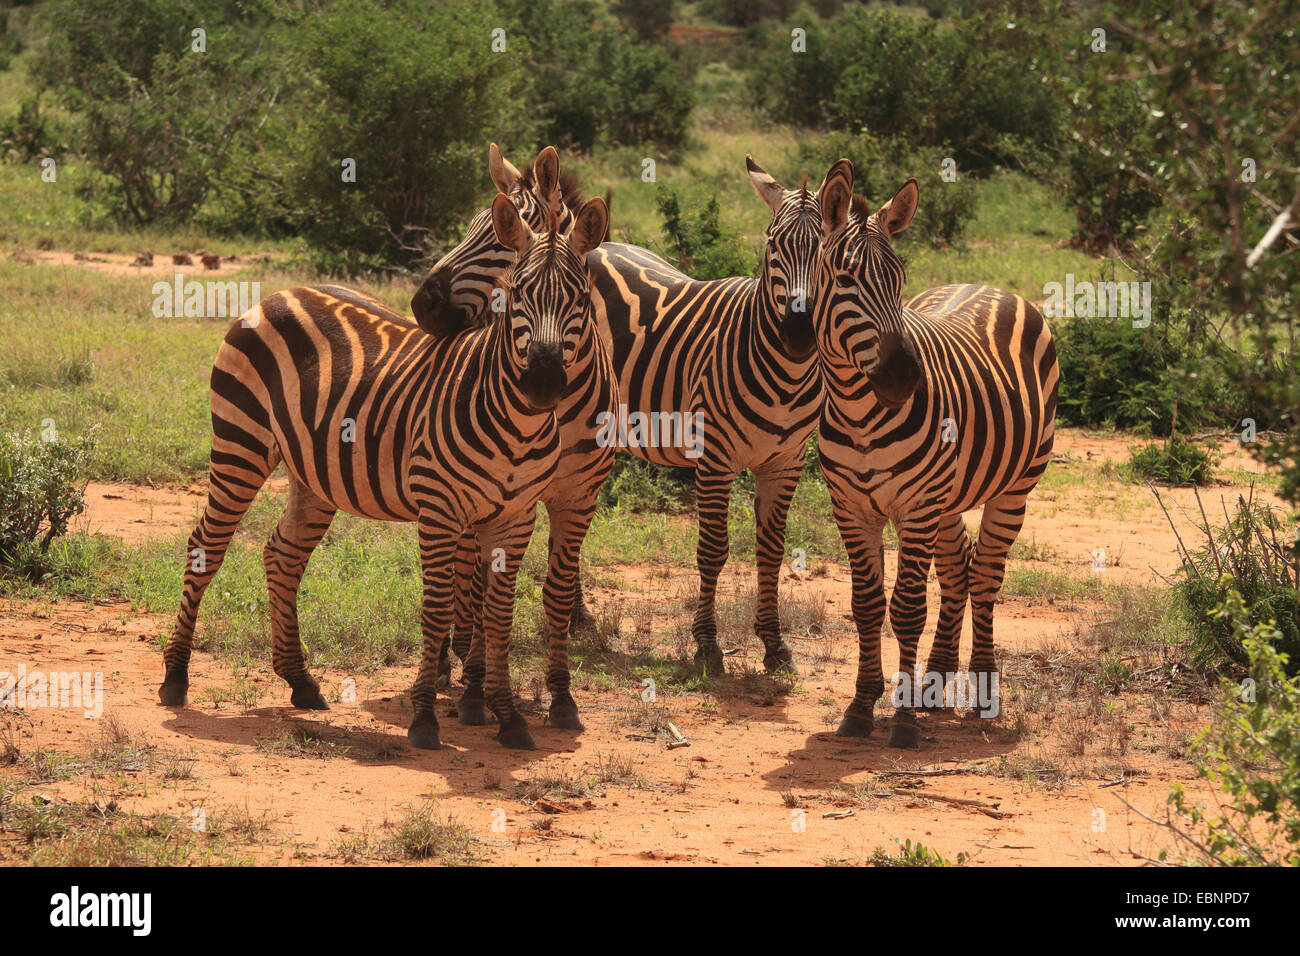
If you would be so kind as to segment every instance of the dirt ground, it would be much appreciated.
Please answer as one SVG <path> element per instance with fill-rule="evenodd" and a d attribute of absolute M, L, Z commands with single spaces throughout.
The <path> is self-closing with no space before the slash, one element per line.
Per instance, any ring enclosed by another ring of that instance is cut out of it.
<path fill-rule="evenodd" d="M 136 812 L 239 814 L 260 822 L 246 853 L 257 862 L 381 862 L 347 848 L 383 835 L 431 796 L 440 819 L 457 821 L 476 838 L 470 855 L 490 864 L 596 865 L 664 862 L 731 865 L 859 863 L 905 839 L 977 865 L 1133 865 L 1172 845 L 1167 835 L 1136 812 L 1160 818 L 1175 780 L 1206 796 L 1177 744 L 1209 720 L 1204 701 L 1150 708 L 1123 694 L 1114 700 L 1131 729 L 1131 742 L 1122 748 L 1065 720 L 1029 720 L 1012 694 L 996 721 L 968 715 L 926 717 L 919 751 L 888 749 L 886 708 L 869 740 L 838 739 L 832 731 L 852 693 L 856 662 L 848 570 L 836 567 L 825 574 L 782 577 L 784 599 L 824 598 L 829 625 L 821 637 L 794 642 L 800 678 L 789 693 L 767 693 L 763 680 L 729 678 L 715 690 L 666 695 L 646 705 L 638 684 L 611 687 L 577 672 L 573 687 L 587 730 L 577 734 L 544 726 L 546 700 L 523 696 L 538 751 L 508 752 L 493 740 L 494 727 L 464 727 L 446 713 L 455 698 L 440 698 L 443 750 L 414 752 L 407 744 L 405 691 L 414 675 L 410 664 L 369 675 L 316 671 L 332 709 L 324 715 L 295 711 L 268 664 L 249 671 L 261 699 L 249 709 L 201 691 L 232 684 L 230 663 L 199 652 L 192 661 L 190 706 L 174 711 L 157 704 L 162 667 L 155 636 L 170 629 L 169 617 L 136 613 L 128 607 L 0 601 L 1 669 L 103 672 L 104 712 L 135 740 L 183 757 L 190 772 L 170 775 L 149 767 L 119 772 L 114 798 Z M 1110 575 L 1124 584 L 1150 584 L 1176 567 L 1175 536 L 1148 492 L 1085 490 L 1041 491 L 1032 498 L 1022 540 L 1053 551 L 1055 572 Z M 201 487 L 165 490 L 94 484 L 84 526 L 134 543 L 189 527 L 202 500 Z M 997 611 L 997 641 L 1004 665 L 1017 654 L 1081 654 L 1073 635 L 1108 613 L 1104 607 L 1007 597 Z M 671 614 L 638 621 L 631 601 L 669 601 L 694 585 L 693 570 L 606 566 L 633 590 L 593 589 L 596 610 L 623 607 L 623 638 L 668 648 Z M 19 751 L 85 752 L 100 739 L 103 724 L 70 707 L 32 710 L 10 732 Z M 1058 453 L 1079 460 L 1120 459 L 1131 441 L 1066 433 L 1058 441 Z M 102 794 L 105 779 L 77 774 L 27 786 L 50 800 L 84 800 Z M 752 568 L 732 564 L 723 576 L 722 597 L 752 588 Z M 1162 493 L 1174 517 L 1189 523 L 1197 508 L 1189 491 Z M 24 862 L 25 848 L 0 832 L 0 862 Z M 282 744 L 301 730 L 331 744 L 305 752 Z M 1225 443 L 1223 466 L 1237 473 L 1259 467 Z M 729 670 L 762 669 L 753 646 L 729 658 Z M 1245 490 L 1225 486 L 1205 494 L 1207 505 Z M 893 640 L 885 640 L 886 671 L 897 663 Z M 1091 569 L 1099 547 L 1109 556 L 1105 572 Z M 355 701 L 338 699 L 347 679 L 355 680 Z M 682 746 L 665 728 L 670 721 L 690 743 Z M 937 614 L 937 586 L 932 580 L 930 622 Z"/>

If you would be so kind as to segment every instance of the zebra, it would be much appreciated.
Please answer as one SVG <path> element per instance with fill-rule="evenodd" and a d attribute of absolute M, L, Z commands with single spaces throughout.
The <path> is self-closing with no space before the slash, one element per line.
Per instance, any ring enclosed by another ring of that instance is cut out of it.
<path fill-rule="evenodd" d="M 439 749 L 439 727 L 434 711 L 438 654 L 451 624 L 451 571 L 461 533 L 470 527 L 494 568 L 485 583 L 486 696 L 501 725 L 496 739 L 509 748 L 534 749 L 533 738 L 512 700 L 506 656 L 518 565 L 532 532 L 537 499 L 556 469 L 560 442 L 553 410 L 577 357 L 595 341 L 584 256 L 607 232 L 607 208 L 600 198 L 584 204 L 565 235 L 552 216 L 547 234 L 533 234 L 508 196 L 498 194 L 491 209 L 492 228 L 517 259 L 506 278 L 506 308 L 491 324 L 458 336 L 437 337 L 367 295 L 332 285 L 295 288 L 264 299 L 227 333 L 210 377 L 213 430 L 208 501 L 188 544 L 190 556 L 176 628 L 164 651 L 165 677 L 159 692 L 163 705 L 184 706 L 195 619 L 204 590 L 218 571 L 236 527 L 276 464 L 283 460 L 290 477 L 289 504 L 263 553 L 271 606 L 274 671 L 292 686 L 292 705 L 313 710 L 329 707 L 303 659 L 296 610 L 297 588 L 312 552 L 339 509 L 365 518 L 417 522 L 423 579 L 421 664 L 409 697 L 415 713 L 407 735 L 417 749 Z"/>
<path fill-rule="evenodd" d="M 813 321 L 826 396 L 819 424 L 819 453 L 837 524 L 851 562 L 853 616 L 859 635 L 859 663 L 854 697 L 836 732 L 842 736 L 867 736 L 873 728 L 872 708 L 884 689 L 880 641 L 885 612 L 882 530 L 892 520 L 899 537 L 898 573 L 888 612 L 900 648 L 899 689 L 913 691 L 894 698 L 898 707 L 887 743 L 896 747 L 917 747 L 920 733 L 915 720 L 917 644 L 926 621 L 926 583 L 932 559 L 943 595 L 935 639 L 924 673 L 925 687 L 942 691 L 945 676 L 957 672 L 960 632 L 968 599 L 972 608 L 973 644 L 969 672 L 984 694 L 998 685 L 993 636 L 993 608 L 1002 583 L 1007 555 L 1022 525 L 1027 497 L 1047 467 L 1052 448 L 1059 373 L 1051 335 L 1040 311 L 1019 296 L 983 285 L 947 285 L 899 302 L 905 270 L 890 241 L 912 221 L 920 193 L 913 178 L 873 214 L 866 199 L 852 194 L 852 167 L 822 189 L 823 238 L 816 260 Z M 983 504 L 978 540 L 973 549 L 961 513 Z"/>
<path fill-rule="evenodd" d="M 754 629 L 764 644 L 766 669 L 792 668 L 792 654 L 780 635 L 777 590 L 789 506 L 803 467 L 805 448 L 820 409 L 821 391 L 809 307 L 810 268 L 822 233 L 817 193 L 808 191 L 806 178 L 798 189 L 786 189 L 747 155 L 746 164 L 751 184 L 772 212 L 760 275 L 702 282 L 689 278 L 657 255 L 639 247 L 607 242 L 588 256 L 596 321 L 615 368 L 620 415 L 606 419 L 599 439 L 656 464 L 691 467 L 695 473 L 700 534 L 697 554 L 701 593 L 693 623 L 697 663 L 714 676 L 723 673 L 723 655 L 716 638 L 715 585 L 728 554 L 727 518 L 731 487 L 741 471 L 749 467 L 756 479 L 756 548 L 759 597 Z M 457 263 L 457 271 L 435 268 L 423 286 L 439 289 L 454 324 L 462 302 L 480 303 L 498 261 L 494 251 L 485 247 Z M 657 424 L 651 430 L 621 427 L 632 420 Z M 831 172 L 849 163 L 840 159 Z"/>
<path fill-rule="evenodd" d="M 584 728 L 570 690 L 567 645 L 569 627 L 592 619 L 583 602 L 578 574 L 579 551 L 595 512 L 599 489 L 613 467 L 616 448 L 596 443 L 597 417 L 615 407 L 614 376 L 609 357 L 596 336 L 590 336 L 569 372 L 569 383 L 555 409 L 561 449 L 560 463 L 541 498 L 546 507 L 550 526 L 549 567 L 542 595 L 548 631 L 547 685 L 551 698 L 548 720 L 552 727 L 580 731 Z M 412 312 L 423 326 L 446 333 L 488 321 L 491 301 L 511 252 L 496 239 L 487 210 L 473 219 L 462 242 L 437 263 L 412 299 Z M 574 177 L 560 173 L 556 149 L 546 146 L 523 174 L 508 162 L 494 142 L 489 149 L 489 171 L 492 181 L 517 207 L 523 221 L 538 229 L 554 214 L 563 229 L 584 203 Z M 480 725 L 487 721 L 483 692 L 481 622 L 483 571 L 473 534 L 463 536 L 456 560 L 454 647 L 464 662 L 464 688 L 457 710 L 461 723 Z M 449 677 L 450 663 L 445 643 L 440 671 Z"/>

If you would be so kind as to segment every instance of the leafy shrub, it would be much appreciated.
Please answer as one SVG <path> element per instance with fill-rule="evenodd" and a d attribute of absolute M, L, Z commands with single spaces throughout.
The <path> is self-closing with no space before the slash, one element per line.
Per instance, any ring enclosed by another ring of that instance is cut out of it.
<path fill-rule="evenodd" d="M 869 865 L 880 867 L 941 867 L 964 866 L 968 860 L 968 855 L 964 852 L 959 852 L 955 861 L 951 861 L 936 851 L 923 845 L 919 842 L 913 845 L 910 839 L 901 842 L 896 839 L 899 848 L 897 853 L 891 854 L 883 847 L 877 847 L 867 861 Z"/>
<path fill-rule="evenodd" d="M 722 227 L 719 222 L 719 204 L 715 195 L 710 194 L 693 216 L 684 215 L 677 190 L 668 186 L 661 186 L 656 196 L 656 203 L 664 220 L 665 252 L 682 270 L 697 279 L 706 280 L 753 274 L 756 268 L 755 258 L 747 252 L 742 240 L 737 234 Z"/>
<path fill-rule="evenodd" d="M 525 109 L 514 93 L 525 81 L 521 58 L 491 51 L 491 31 L 501 23 L 491 10 L 465 0 L 431 6 L 416 0 L 360 0 L 336 5 L 306 18 L 292 31 L 290 61 L 299 89 L 285 110 L 298 121 L 281 135 L 287 148 L 285 179 L 294 221 L 330 267 L 346 270 L 416 257 L 421 230 L 447 228 L 457 216 L 470 210 L 481 192 L 487 141 L 517 142 L 526 135 Z M 355 160 L 355 181 L 345 181 L 343 160 Z"/>
<path fill-rule="evenodd" d="M 979 194 L 975 182 L 959 172 L 955 182 L 943 180 L 944 161 L 953 155 L 948 147 L 911 147 L 901 138 L 883 138 L 868 134 L 834 133 L 800 146 L 801 161 L 812 168 L 827 168 L 837 159 L 847 156 L 854 164 L 854 190 L 870 199 L 876 208 L 892 197 L 909 177 L 917 178 L 921 198 L 913 221 L 899 241 L 922 243 L 930 246 L 943 246 L 958 242 L 974 213 Z"/>
<path fill-rule="evenodd" d="M 700 15 L 714 22 L 730 26 L 746 27 L 765 19 L 784 19 L 792 13 L 796 5 L 796 0 L 700 0 L 698 7 Z"/>
<path fill-rule="evenodd" d="M 1300 668 L 1300 562 L 1294 528 L 1289 535 L 1272 509 L 1240 498 L 1229 521 L 1219 528 L 1201 528 L 1206 544 L 1185 556 L 1176 587 L 1189 612 L 1193 634 L 1192 659 L 1195 666 L 1208 671 L 1241 674 L 1251 661 L 1235 617 L 1217 611 L 1228 600 L 1240 603 L 1242 614 L 1250 627 L 1268 624 L 1279 650 L 1289 657 L 1288 673 L 1294 676 Z"/>
<path fill-rule="evenodd" d="M 942 24 L 928 17 L 886 8 L 851 6 L 831 19 L 807 25 L 806 52 L 792 56 L 789 33 L 775 35 L 751 75 L 751 94 L 776 120 L 806 127 L 822 126 L 885 137 L 901 137 L 914 145 L 933 147 L 949 144 L 960 167 L 976 172 L 1017 161 L 1028 144 L 1047 145 L 1056 141 L 1060 109 L 1054 89 L 1046 80 L 1051 66 L 1044 60 L 1026 57 L 1025 50 L 1037 48 L 1033 24 L 1051 22 L 1023 16 L 1009 29 L 1007 16 L 980 9 Z"/>
<path fill-rule="evenodd" d="M 44 157 L 61 158 L 68 150 L 66 124 L 41 110 L 39 96 L 34 96 L 22 102 L 17 113 L 9 119 L 0 122 L 0 157 L 9 162 L 26 163 Z"/>
<path fill-rule="evenodd" d="M 1179 819 L 1168 826 L 1192 852 L 1190 862 L 1200 865 L 1300 866 L 1300 716 L 1300 676 L 1296 676 L 1296 656 L 1279 650 L 1281 636 L 1269 623 L 1256 623 L 1239 595 L 1229 592 L 1217 614 L 1245 655 L 1253 685 L 1228 684 L 1212 725 L 1192 743 L 1198 775 L 1220 788 L 1227 798 L 1215 816 L 1202 805 L 1192 805 L 1182 785 L 1173 786 L 1168 803 Z"/>
<path fill-rule="evenodd" d="M 1166 442 L 1148 445 L 1132 453 L 1125 468 L 1131 477 L 1179 487 L 1205 485 L 1212 481 L 1217 454 L 1204 446 L 1174 435 Z"/>
<path fill-rule="evenodd" d="M 632 33 L 623 33 L 588 0 L 501 0 L 509 43 L 522 42 L 526 82 L 519 88 L 531 114 L 540 120 L 539 142 L 588 150 L 602 137 L 616 143 L 674 148 L 684 141 L 693 100 L 692 90 L 671 56 L 660 45 L 640 44 Z"/>
<path fill-rule="evenodd" d="M 35 66 L 36 77 L 74 116 L 75 141 L 97 174 L 88 180 L 87 190 L 104 201 L 117 218 L 134 223 L 185 220 L 202 204 L 227 167 L 232 148 L 250 132 L 271 101 L 271 89 L 261 81 L 254 42 L 231 15 L 235 8 L 157 0 L 79 0 L 54 4 L 48 16 L 47 39 Z M 193 51 L 192 30 L 201 23 L 206 31 L 206 52 Z"/>
<path fill-rule="evenodd" d="M 680 511 L 692 506 L 694 498 L 694 474 L 693 469 L 657 466 L 620 451 L 609 477 L 600 490 L 600 507 L 605 508 L 618 508 L 634 512 Z"/>
<path fill-rule="evenodd" d="M 1092 83 L 1088 95 L 1074 97 L 1075 109 L 1063 150 L 1062 161 L 1046 164 L 1043 171 L 1060 185 L 1076 220 L 1076 239 L 1084 248 L 1104 253 L 1113 246 L 1131 243 L 1150 214 L 1161 206 L 1161 196 L 1122 162 L 1123 147 L 1135 148 L 1143 133 L 1144 108 L 1137 92 L 1129 85 L 1116 83 L 1110 77 Z M 1099 63 L 1092 70 L 1104 69 Z"/>
<path fill-rule="evenodd" d="M 673 20 L 676 4 L 675 0 L 614 0 L 611 6 L 614 12 L 622 22 L 632 29 L 643 42 L 652 41 L 666 34 Z"/>
<path fill-rule="evenodd" d="M 18 574 L 39 579 L 47 568 L 46 556 L 53 540 L 65 534 L 69 520 L 84 510 L 84 471 L 94 443 L 90 433 L 74 441 L 57 438 L 48 442 L 34 436 L 11 435 L 0 437 L 0 565 Z"/>
<path fill-rule="evenodd" d="M 1049 319 L 1060 369 L 1058 422 L 1073 426 L 1109 426 L 1169 434 L 1177 421 L 1184 429 L 1207 427 L 1218 429 L 1235 426 L 1251 408 L 1236 377 L 1228 373 L 1228 355 L 1215 340 L 1194 333 L 1183 320 L 1176 320 L 1159 307 L 1166 299 L 1153 289 L 1153 318 L 1149 328 L 1134 329 L 1130 320 L 1098 316 Z"/>

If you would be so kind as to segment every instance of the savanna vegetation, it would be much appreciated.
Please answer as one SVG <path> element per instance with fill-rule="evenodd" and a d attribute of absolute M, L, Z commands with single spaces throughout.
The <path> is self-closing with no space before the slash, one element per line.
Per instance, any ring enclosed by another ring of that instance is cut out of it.
<path fill-rule="evenodd" d="M 857 188 L 876 206 L 912 175 L 922 187 L 919 215 L 897 244 L 909 271 L 905 296 L 945 282 L 984 281 L 1043 304 L 1052 285 L 1132 284 L 1134 310 L 1111 314 L 1074 300 L 1051 319 L 1061 370 L 1060 425 L 1133 434 L 1133 459 L 1109 474 L 1054 462 L 1044 489 L 1094 482 L 1206 486 L 1218 463 L 1201 442 L 1231 433 L 1271 468 L 1258 486 L 1300 506 L 1300 388 L 1296 352 L 1300 204 L 1295 79 L 1300 71 L 1300 25 L 1287 4 L 1013 1 L 995 5 L 938 0 L 920 3 L 537 0 L 455 1 L 56 0 L 0 10 L 0 433 L 0 592 L 38 599 L 125 599 L 146 610 L 173 612 L 180 588 L 184 534 L 138 546 L 66 530 L 87 479 L 182 485 L 205 476 L 208 446 L 207 373 L 226 321 L 151 318 L 153 279 L 137 273 L 39 266 L 32 254 L 48 250 L 94 256 L 209 250 L 227 259 L 221 278 L 260 283 L 263 290 L 338 276 L 404 311 L 423 270 L 461 237 L 468 218 L 491 198 L 485 146 L 495 140 L 518 165 L 552 142 L 589 194 L 612 192 L 613 239 L 647 245 L 700 279 L 755 271 L 769 215 L 743 175 L 748 152 L 785 184 L 816 183 L 838 156 L 854 160 Z M 1170 647 L 1202 679 L 1225 681 L 1218 719 L 1192 749 L 1206 774 L 1235 800 L 1239 813 L 1214 816 L 1176 792 L 1170 822 L 1198 862 L 1294 862 L 1297 839 L 1296 663 L 1300 650 L 1300 546 L 1293 515 L 1245 501 L 1218 520 L 1205 513 L 1172 588 L 1138 596 L 1160 607 L 1130 627 L 1168 668 Z M 365 669 L 410 659 L 417 646 L 420 578 L 413 531 L 340 518 L 317 553 L 302 587 L 303 627 L 313 659 Z M 690 476 L 621 459 L 583 552 L 596 579 L 615 563 L 692 564 Z M 199 645 L 243 662 L 267 655 L 266 597 L 259 551 L 284 502 L 264 494 L 206 601 Z M 812 443 L 787 542 L 817 563 L 844 563 Z M 521 574 L 516 624 L 521 680 L 538 668 L 545 519 Z M 381 857 L 467 854 L 459 831 L 438 823 L 420 809 Z M 1007 591 L 1130 608 L 1126 595 L 1012 566 Z M 1108 634 L 1085 682 L 1099 704 L 1134 681 L 1122 635 Z M 732 555 L 753 560 L 753 485 L 742 478 L 732 499 Z M 642 649 L 619 666 L 677 688 L 699 680 L 686 668 Z M 20 810 L 0 791 L 0 822 L 64 833 L 69 824 L 53 811 Z M 115 823 L 124 860 L 151 859 L 139 819 Z M 927 866 L 948 861 L 910 843 L 878 863 Z M 608 632 L 574 650 L 598 669 Z M 812 609 L 789 609 L 807 628 L 818 625 Z M 1260 845 L 1260 825 L 1279 847 Z"/>

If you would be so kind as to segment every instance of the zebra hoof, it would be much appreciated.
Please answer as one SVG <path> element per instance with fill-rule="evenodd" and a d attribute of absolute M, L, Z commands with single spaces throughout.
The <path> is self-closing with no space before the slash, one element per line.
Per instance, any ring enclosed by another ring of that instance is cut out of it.
<path fill-rule="evenodd" d="M 170 707 L 181 707 L 187 704 L 188 683 L 176 683 L 164 682 L 159 689 L 159 697 L 162 705 Z"/>
<path fill-rule="evenodd" d="M 305 684 L 294 689 L 291 698 L 291 704 L 296 708 L 310 710 L 329 710 L 329 705 L 320 691 L 319 686 L 313 682 L 309 684 Z"/>
<path fill-rule="evenodd" d="M 920 744 L 920 728 L 915 714 L 909 711 L 897 711 L 892 721 L 887 741 L 889 747 L 899 749 L 918 749 Z"/>
<path fill-rule="evenodd" d="M 773 675 L 782 674 L 792 676 L 797 676 L 798 672 L 793 662 L 791 650 L 783 644 L 775 651 L 765 655 L 763 663 L 767 673 Z"/>
<path fill-rule="evenodd" d="M 553 700 L 549 712 L 549 722 L 550 726 L 560 729 L 575 731 L 581 731 L 585 729 L 579 717 L 577 705 L 571 697 L 567 700 Z"/>
<path fill-rule="evenodd" d="M 845 714 L 836 732 L 836 736 L 849 737 L 869 737 L 874 729 L 874 719 L 869 715 L 865 715 L 848 710 Z"/>
<path fill-rule="evenodd" d="M 463 725 L 472 726 L 482 726 L 488 724 L 488 718 L 485 698 L 480 693 L 474 694 L 467 690 L 462 696 L 457 706 L 458 721 Z"/>
<path fill-rule="evenodd" d="M 725 675 L 724 657 L 720 648 L 716 644 L 709 647 L 702 647 L 698 649 L 694 657 L 695 664 L 708 677 L 717 678 Z"/>
<path fill-rule="evenodd" d="M 497 736 L 497 740 L 505 747 L 518 750 L 536 750 L 536 744 L 527 726 L 522 717 L 517 717 L 517 723 L 512 722 L 509 726 L 503 725 Z"/>
<path fill-rule="evenodd" d="M 431 715 L 420 715 L 415 718 L 408 731 L 408 737 L 412 746 L 418 749 L 429 750 L 441 750 L 439 728 L 436 718 Z"/>
<path fill-rule="evenodd" d="M 597 621 L 594 615 L 584 604 L 575 607 L 571 613 L 570 624 L 570 634 L 594 633 L 597 628 Z"/>

